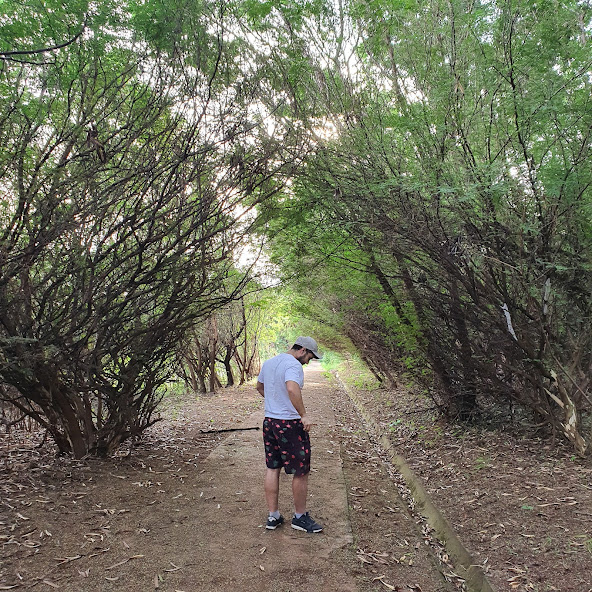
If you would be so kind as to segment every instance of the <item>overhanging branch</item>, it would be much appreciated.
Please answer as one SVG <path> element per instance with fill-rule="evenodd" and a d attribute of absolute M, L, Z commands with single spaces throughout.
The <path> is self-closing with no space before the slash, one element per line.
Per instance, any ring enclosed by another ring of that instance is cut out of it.
<path fill-rule="evenodd" d="M 49 47 L 41 48 L 30 50 L 17 50 L 4 52 L 0 52 L 0 59 L 9 59 L 13 56 L 17 56 L 32 55 L 50 52 L 66 47 L 74 43 L 82 34 L 86 28 L 86 24 L 84 24 L 79 32 L 71 39 L 63 43 L 59 44 Z"/>

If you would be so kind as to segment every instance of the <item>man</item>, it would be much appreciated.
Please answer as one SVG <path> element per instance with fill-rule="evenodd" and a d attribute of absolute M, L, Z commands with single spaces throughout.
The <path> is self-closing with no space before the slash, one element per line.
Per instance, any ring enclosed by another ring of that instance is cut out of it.
<path fill-rule="evenodd" d="M 267 466 L 264 483 L 266 500 L 269 512 L 266 529 L 274 530 L 285 521 L 278 508 L 280 470 L 293 475 L 292 490 L 295 511 L 291 522 L 292 528 L 310 533 L 322 532 L 322 526 L 314 521 L 306 510 L 306 505 L 310 464 L 310 447 L 309 432 L 313 422 L 306 412 L 301 393 L 304 383 L 303 366 L 313 359 L 321 359 L 316 341 L 310 337 L 298 337 L 291 349 L 268 360 L 263 365 L 257 381 L 257 390 L 265 398 L 265 418 L 263 424 L 263 435 Z"/>

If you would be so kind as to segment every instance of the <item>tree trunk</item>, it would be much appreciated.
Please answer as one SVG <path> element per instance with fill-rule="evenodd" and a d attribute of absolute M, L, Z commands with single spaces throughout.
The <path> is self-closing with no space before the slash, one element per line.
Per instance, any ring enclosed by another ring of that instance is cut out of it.
<path fill-rule="evenodd" d="M 241 298 L 241 309 L 243 333 L 244 344 L 244 348 L 243 357 L 244 362 L 241 367 L 240 384 L 242 385 L 245 381 L 245 372 L 248 353 L 248 344 L 247 323 L 245 307 L 244 302 L 244 298 Z"/>
<path fill-rule="evenodd" d="M 451 309 L 451 316 L 456 329 L 456 338 L 460 344 L 461 352 L 460 359 L 463 370 L 462 383 L 462 390 L 457 393 L 456 397 L 459 415 L 461 419 L 469 419 L 475 412 L 477 405 L 475 383 L 475 374 L 476 370 L 473 359 L 473 353 L 471 345 L 465 317 L 462 307 L 455 278 L 452 278 L 450 285 Z"/>
<path fill-rule="evenodd" d="M 232 345 L 226 345 L 226 355 L 223 361 L 226 373 L 227 381 L 226 387 L 234 386 L 234 378 L 231 365 L 231 361 L 233 356 L 234 348 Z"/>
<path fill-rule="evenodd" d="M 573 444 L 576 451 L 580 456 L 585 456 L 588 451 L 588 444 L 581 433 L 581 419 L 577 407 L 570 396 L 564 384 L 558 379 L 557 387 L 563 401 L 564 417 L 564 422 L 561 424 L 566 438 Z"/>

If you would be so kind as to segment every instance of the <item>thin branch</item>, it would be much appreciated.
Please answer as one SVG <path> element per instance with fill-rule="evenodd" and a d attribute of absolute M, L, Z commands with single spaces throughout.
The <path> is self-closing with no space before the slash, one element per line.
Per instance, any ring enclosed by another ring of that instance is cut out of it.
<path fill-rule="evenodd" d="M 23 55 L 30 55 L 50 52 L 59 49 L 66 47 L 74 43 L 82 34 L 86 28 L 86 24 L 84 24 L 79 32 L 71 39 L 61 44 L 55 45 L 50 47 L 42 48 L 31 50 L 19 50 L 4 52 L 0 52 L 0 59 L 5 59 L 10 56 Z"/>

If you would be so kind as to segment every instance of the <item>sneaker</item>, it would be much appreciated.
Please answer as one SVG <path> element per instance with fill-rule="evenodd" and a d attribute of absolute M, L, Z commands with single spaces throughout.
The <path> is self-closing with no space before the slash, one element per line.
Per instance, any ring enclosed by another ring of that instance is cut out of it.
<path fill-rule="evenodd" d="M 284 518 L 281 514 L 279 518 L 271 517 L 273 516 L 268 516 L 267 522 L 266 525 L 266 529 L 273 530 L 274 530 L 279 526 L 284 523 Z"/>
<path fill-rule="evenodd" d="M 322 531 L 323 527 L 319 524 L 315 522 L 308 512 L 307 512 L 299 518 L 293 517 L 291 524 L 292 528 L 310 533 L 318 533 Z"/>

